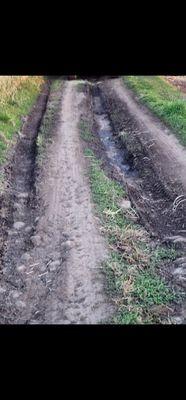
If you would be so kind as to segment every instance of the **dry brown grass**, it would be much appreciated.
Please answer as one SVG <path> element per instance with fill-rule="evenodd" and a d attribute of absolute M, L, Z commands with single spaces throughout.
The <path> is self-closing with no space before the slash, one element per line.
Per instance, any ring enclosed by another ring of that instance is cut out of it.
<path fill-rule="evenodd" d="M 24 83 L 27 81 L 32 80 L 36 85 L 40 85 L 43 81 L 43 78 L 39 76 L 32 76 L 34 77 L 28 76 L 0 76 L 0 104 L 4 104 L 7 100 L 8 99 L 14 100 L 14 97 L 18 88 Z"/>

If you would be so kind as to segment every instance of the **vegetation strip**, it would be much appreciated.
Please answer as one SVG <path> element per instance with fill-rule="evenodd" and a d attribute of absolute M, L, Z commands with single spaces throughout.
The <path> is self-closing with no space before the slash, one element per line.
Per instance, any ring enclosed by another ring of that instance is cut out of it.
<path fill-rule="evenodd" d="M 94 139 L 87 127 L 86 122 L 81 121 L 80 128 L 82 139 L 90 146 L 84 150 L 85 157 L 89 160 L 89 174 L 93 200 L 102 225 L 102 230 L 104 234 L 108 239 L 110 250 L 110 256 L 103 268 L 107 276 L 108 290 L 117 307 L 117 312 L 112 321 L 108 322 L 119 324 L 162 323 L 170 323 L 170 317 L 173 313 L 176 305 L 178 305 L 181 299 L 181 293 L 176 292 L 160 273 L 162 265 L 171 263 L 178 255 L 177 251 L 172 247 L 168 248 L 158 245 L 153 248 L 149 235 L 137 222 L 137 216 L 135 211 L 130 207 L 125 207 L 126 193 L 121 185 L 107 176 L 102 168 L 101 162 L 96 158 L 95 153 L 90 147 Z"/>
<path fill-rule="evenodd" d="M 147 105 L 150 109 L 152 111 L 166 123 L 169 127 L 173 129 L 178 138 L 183 145 L 186 146 L 186 103 L 184 95 L 176 88 L 167 82 L 163 77 L 155 76 L 123 76 L 124 83 L 136 93 L 140 101 Z"/>
<path fill-rule="evenodd" d="M 32 77 L 27 76 L 19 77 L 5 77 L 1 76 L 0 79 L 0 165 L 2 165 L 6 158 L 7 151 L 12 143 L 13 136 L 15 133 L 19 133 L 24 122 L 24 118 L 30 111 L 41 89 L 41 86 L 44 82 L 44 78 L 36 76 Z"/>

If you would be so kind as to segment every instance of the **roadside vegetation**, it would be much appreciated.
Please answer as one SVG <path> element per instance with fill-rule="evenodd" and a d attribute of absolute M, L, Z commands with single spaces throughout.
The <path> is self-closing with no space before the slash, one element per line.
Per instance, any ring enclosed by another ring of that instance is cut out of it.
<path fill-rule="evenodd" d="M 172 128 L 179 140 L 182 145 L 186 146 L 186 103 L 184 95 L 176 88 L 165 80 L 164 77 L 154 76 L 123 76 L 124 83 L 136 93 L 140 101 L 147 105 L 147 106 L 171 128 Z"/>
<path fill-rule="evenodd" d="M 110 256 L 107 261 L 103 264 L 103 269 L 106 274 L 107 280 L 107 288 L 110 295 L 116 306 L 117 311 L 113 319 L 110 323 L 123 324 L 139 324 L 162 323 L 169 323 L 171 315 L 175 307 L 180 301 L 182 295 L 177 293 L 161 273 L 163 265 L 171 263 L 179 255 L 174 247 L 167 248 L 157 244 L 153 246 L 149 236 L 145 229 L 138 222 L 138 217 L 135 211 L 129 204 L 126 193 L 120 184 L 107 176 L 101 164 L 91 146 L 94 139 L 85 123 L 81 121 L 80 126 L 81 136 L 88 146 L 84 151 L 84 155 L 89 161 L 89 176 L 92 193 L 92 197 L 102 226 L 102 231 L 108 242 L 110 250 Z"/>
<path fill-rule="evenodd" d="M 44 81 L 42 77 L 36 76 L 1 76 L 0 79 L 0 166 L 5 160 L 7 151 L 11 144 L 14 134 L 19 132 L 24 121 L 24 117 L 29 113 L 41 89 L 41 85 L 42 85 Z"/>

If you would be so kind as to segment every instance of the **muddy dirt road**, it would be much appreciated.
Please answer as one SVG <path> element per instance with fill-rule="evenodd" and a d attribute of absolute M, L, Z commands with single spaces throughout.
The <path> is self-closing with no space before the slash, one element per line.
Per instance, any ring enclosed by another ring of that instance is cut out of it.
<path fill-rule="evenodd" d="M 4 299 L 3 311 L 0 318 L 11 323 L 92 323 L 97 323 L 105 320 L 111 315 L 112 309 L 104 293 L 104 282 L 101 270 L 101 264 L 107 255 L 106 245 L 99 231 L 99 226 L 92 209 L 88 179 L 86 175 L 86 167 L 79 136 L 78 126 L 84 94 L 77 92 L 77 81 L 67 82 L 63 94 L 60 118 L 56 133 L 46 155 L 45 167 L 40 196 L 44 207 L 44 212 L 37 225 L 36 231 L 31 238 L 35 248 L 28 252 L 23 252 L 13 258 L 14 263 L 10 266 L 7 259 L 7 253 L 13 252 L 12 241 L 8 241 L 6 250 L 4 271 L 8 277 L 14 276 L 15 285 L 20 281 L 22 282 L 17 289 L 13 283 L 11 290 L 5 281 L 5 286 L 0 289 Z M 15 244 L 21 230 L 30 229 L 21 221 L 14 221 L 13 230 Z M 22 192 L 19 196 L 23 199 L 28 195 Z"/>
<path fill-rule="evenodd" d="M 82 83 L 89 86 L 89 91 L 79 90 L 79 81 L 68 81 L 64 83 L 58 111 L 54 116 L 57 121 L 46 149 L 43 164 L 39 174 L 37 195 L 34 190 L 35 150 L 30 142 L 20 148 L 20 164 L 15 175 L 12 196 L 12 218 L 8 228 L 8 234 L 4 250 L 0 286 L 0 323 L 17 324 L 95 324 L 108 321 L 114 312 L 114 308 L 106 294 L 105 285 L 105 277 L 102 271 L 102 263 L 109 255 L 108 246 L 104 237 L 92 203 L 89 182 L 87 174 L 87 161 L 83 151 L 83 146 L 79 126 L 82 115 L 89 116 L 93 120 L 104 149 L 106 159 L 120 180 L 126 185 L 130 199 L 142 218 L 142 222 L 152 231 L 165 237 L 169 235 L 185 242 L 185 222 L 186 163 L 185 152 L 174 137 L 154 118 L 138 105 L 124 87 L 120 79 L 113 79 L 98 83 Z M 124 130 L 128 133 L 129 143 L 120 141 L 120 133 Z M 182 202 L 174 206 L 174 199 L 180 194 Z M 137 153 L 130 154 L 130 144 Z"/>

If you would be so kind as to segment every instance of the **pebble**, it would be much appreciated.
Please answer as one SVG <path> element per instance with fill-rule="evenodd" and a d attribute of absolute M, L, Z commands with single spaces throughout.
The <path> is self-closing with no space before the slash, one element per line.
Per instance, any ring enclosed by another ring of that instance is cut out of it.
<path fill-rule="evenodd" d="M 26 266 L 25 265 L 21 265 L 17 267 L 17 271 L 20 272 L 24 272 L 26 268 Z"/>
<path fill-rule="evenodd" d="M 178 324 L 182 324 L 183 320 L 181 317 L 177 316 L 178 317 L 174 317 L 172 318 L 172 322 Z"/>
<path fill-rule="evenodd" d="M 129 209 L 130 207 L 131 209 L 131 202 L 128 200 L 122 200 L 121 204 L 120 202 L 120 207 L 125 210 Z"/>
<path fill-rule="evenodd" d="M 32 227 L 31 226 L 27 226 L 25 229 L 26 234 L 27 233 L 30 233 L 32 231 Z"/>
<path fill-rule="evenodd" d="M 21 294 L 17 291 L 13 291 L 12 293 L 12 297 L 15 299 L 19 297 L 20 295 Z"/>
<path fill-rule="evenodd" d="M 16 196 L 19 198 L 25 199 L 28 198 L 28 193 L 26 192 L 22 193 L 24 192 L 20 193 Z"/>
<path fill-rule="evenodd" d="M 25 261 L 29 261 L 31 258 L 30 254 L 28 253 L 24 253 L 21 258 L 21 259 Z"/>
<path fill-rule="evenodd" d="M 20 300 L 18 300 L 17 302 L 16 300 L 16 304 L 15 302 L 16 306 L 20 308 L 21 307 L 22 308 L 26 307 L 26 303 Z"/>
<path fill-rule="evenodd" d="M 19 230 L 23 228 L 24 226 L 25 228 L 25 223 L 20 221 L 18 221 L 14 223 L 13 228 Z"/>
<path fill-rule="evenodd" d="M 39 245 L 41 241 L 41 237 L 38 235 L 34 235 L 33 237 L 32 235 L 30 239 L 33 244 L 33 245 L 38 246 Z"/>
<path fill-rule="evenodd" d="M 10 236 L 17 234 L 16 233 L 16 231 L 10 230 L 8 232 L 9 237 Z"/>
<path fill-rule="evenodd" d="M 70 250 L 72 248 L 73 244 L 73 242 L 69 240 L 67 241 L 63 243 L 62 242 L 61 248 L 64 250 Z"/>
<path fill-rule="evenodd" d="M 57 261 L 52 261 L 54 262 L 50 263 L 49 270 L 51 271 L 55 271 L 58 266 L 60 266 L 61 262 L 59 260 L 55 260 Z"/>

